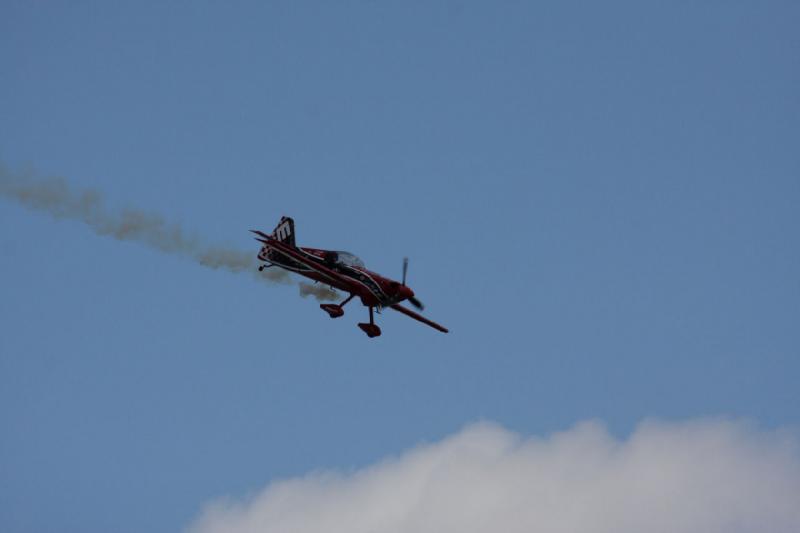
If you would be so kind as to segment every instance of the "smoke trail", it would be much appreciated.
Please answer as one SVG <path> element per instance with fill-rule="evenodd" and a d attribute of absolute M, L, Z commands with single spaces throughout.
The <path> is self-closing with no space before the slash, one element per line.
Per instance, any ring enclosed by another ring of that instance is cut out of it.
<path fill-rule="evenodd" d="M 94 190 L 72 190 L 64 179 L 59 177 L 38 178 L 29 172 L 13 173 L 0 164 L 0 194 L 30 209 L 45 212 L 56 218 L 76 220 L 84 223 L 97 234 L 124 241 L 135 241 L 162 252 L 187 256 L 203 266 L 214 269 L 222 269 L 233 273 L 252 272 L 258 279 L 289 285 L 294 282 L 285 270 L 276 268 L 258 272 L 255 253 L 209 245 L 186 233 L 178 224 L 168 223 L 160 215 L 132 209 L 125 209 L 118 212 L 108 211 L 99 192 Z M 312 295 L 320 301 L 334 299 L 338 296 L 335 292 L 326 288 L 300 284 L 300 293 L 304 296 Z"/>
<path fill-rule="evenodd" d="M 319 284 L 312 284 L 304 282 L 299 282 L 299 292 L 302 297 L 312 296 L 319 301 L 339 300 L 339 294 L 332 288 Z"/>

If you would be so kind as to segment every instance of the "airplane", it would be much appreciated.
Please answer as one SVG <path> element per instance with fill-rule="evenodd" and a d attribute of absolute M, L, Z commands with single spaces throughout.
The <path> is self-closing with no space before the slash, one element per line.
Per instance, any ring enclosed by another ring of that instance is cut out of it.
<path fill-rule="evenodd" d="M 349 297 L 339 304 L 321 304 L 320 308 L 328 313 L 331 318 L 341 317 L 344 313 L 343 307 L 355 297 L 359 297 L 363 305 L 369 307 L 369 323 L 359 323 L 358 326 L 370 339 L 381 335 L 381 330 L 374 322 L 373 310 L 377 309 L 379 313 L 383 308 L 390 308 L 447 334 L 448 329 L 399 304 L 406 300 L 418 310 L 423 310 L 424 306 L 415 296 L 414 292 L 405 284 L 409 259 L 404 258 L 402 282 L 396 281 L 369 271 L 358 257 L 348 252 L 299 247 L 295 243 L 294 222 L 292 218 L 284 216 L 270 235 L 258 230 L 251 230 L 262 245 L 257 258 L 265 263 L 258 267 L 259 271 L 276 266 L 301 275 L 348 293 Z"/>

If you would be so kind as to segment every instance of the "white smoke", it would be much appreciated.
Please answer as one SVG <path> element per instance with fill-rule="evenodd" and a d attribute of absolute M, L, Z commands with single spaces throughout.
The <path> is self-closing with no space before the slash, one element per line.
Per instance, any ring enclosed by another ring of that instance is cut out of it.
<path fill-rule="evenodd" d="M 124 241 L 135 241 L 162 252 L 186 256 L 205 267 L 224 270 L 235 273 L 251 272 L 261 280 L 287 284 L 293 283 L 292 279 L 284 269 L 272 268 L 257 272 L 256 250 L 243 251 L 207 244 L 195 236 L 188 235 L 178 224 L 168 222 L 160 215 L 134 209 L 108 210 L 100 193 L 94 190 L 74 190 L 62 177 L 39 177 L 30 172 L 13 173 L 0 164 L 0 195 L 31 209 L 47 213 L 56 218 L 76 220 L 84 223 L 97 234 Z M 303 296 L 311 295 L 321 301 L 338 298 L 335 291 L 315 287 L 309 291 L 302 283 L 299 290 Z"/>
<path fill-rule="evenodd" d="M 542 438 L 523 438 L 491 423 L 476 424 L 440 442 L 420 446 L 401 455 L 351 473 L 321 472 L 270 484 L 260 492 L 241 501 L 223 500 L 208 505 L 188 531 L 192 533 L 401 533 L 490 533 L 554 532 L 563 533 L 797 533 L 800 529 L 800 456 L 796 437 L 786 432 L 760 432 L 746 423 L 715 420 L 680 423 L 643 422 L 628 439 L 617 440 L 598 422 L 583 422 L 567 431 Z"/>
<path fill-rule="evenodd" d="M 302 297 L 312 296 L 319 301 L 327 301 L 339 299 L 339 295 L 333 288 L 320 284 L 314 284 L 303 282 L 299 282 L 299 292 Z"/>

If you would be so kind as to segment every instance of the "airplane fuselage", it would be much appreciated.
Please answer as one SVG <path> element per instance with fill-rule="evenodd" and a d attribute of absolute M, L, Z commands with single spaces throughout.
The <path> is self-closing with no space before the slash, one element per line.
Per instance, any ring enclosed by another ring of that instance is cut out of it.
<path fill-rule="evenodd" d="M 264 245 L 257 256 L 261 260 L 299 274 L 342 291 L 357 295 L 365 306 L 386 307 L 399 302 L 413 295 L 413 291 L 399 282 L 380 275 L 367 269 L 360 265 L 341 260 L 340 256 L 347 253 L 306 247 L 295 247 L 295 254 L 289 255 L 269 245 Z M 344 277 L 347 283 L 319 272 L 319 267 L 323 267 Z"/>

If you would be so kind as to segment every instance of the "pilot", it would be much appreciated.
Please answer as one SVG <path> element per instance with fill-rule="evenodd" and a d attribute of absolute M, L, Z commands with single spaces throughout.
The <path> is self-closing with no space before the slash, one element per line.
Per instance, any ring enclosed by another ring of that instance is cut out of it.
<path fill-rule="evenodd" d="M 338 253 L 334 251 L 327 251 L 324 256 L 324 260 L 326 264 L 330 267 L 335 266 L 338 262 Z"/>

